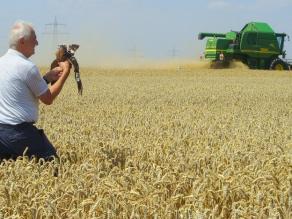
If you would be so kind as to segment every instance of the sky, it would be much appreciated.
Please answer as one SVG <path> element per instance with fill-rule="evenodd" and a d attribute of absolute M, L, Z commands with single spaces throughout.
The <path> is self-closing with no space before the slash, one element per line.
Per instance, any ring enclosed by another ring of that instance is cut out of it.
<path fill-rule="evenodd" d="M 292 17 L 292 0 L 168 0 L 27 0 L 23 1 L 17 0 L 1 1 L 0 12 L 1 16 L 0 23 L 0 55 L 4 54 L 8 47 L 8 37 L 10 28 L 16 20 L 23 20 L 32 23 L 36 31 L 39 43 L 35 53 L 31 58 L 38 65 L 47 66 L 54 57 L 54 52 L 59 44 L 66 44 L 75 43 L 81 45 L 75 55 L 81 66 L 98 66 L 111 63 L 121 64 L 125 62 L 149 60 L 196 59 L 203 53 L 206 40 L 201 41 L 197 39 L 198 32 L 221 32 L 225 33 L 231 30 L 241 30 L 246 23 L 253 21 L 268 22 L 275 32 L 284 32 L 291 36 L 291 41 L 286 41 L 287 58 L 292 58 L 292 27 L 291 23 Z M 54 30 L 54 25 L 45 25 L 54 23 L 55 18 L 59 24 Z M 52 34 L 55 30 L 56 34 Z"/>

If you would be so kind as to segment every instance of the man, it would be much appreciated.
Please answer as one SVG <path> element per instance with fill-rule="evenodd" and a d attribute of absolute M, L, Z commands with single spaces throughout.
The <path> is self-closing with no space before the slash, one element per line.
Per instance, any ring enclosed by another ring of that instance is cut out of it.
<path fill-rule="evenodd" d="M 0 149 L 0 160 L 10 158 L 14 159 L 24 154 L 30 157 L 42 158 L 50 161 L 53 157 L 57 157 L 56 150 L 47 138 L 42 129 L 37 129 L 33 124 L 38 120 L 38 110 L 39 100 L 46 105 L 50 105 L 60 92 L 70 72 L 70 65 L 68 61 L 60 62 L 59 66 L 50 71 L 42 78 L 38 69 L 29 59 L 35 52 L 35 48 L 38 44 L 37 38 L 34 30 L 31 24 L 21 21 L 17 21 L 13 26 L 10 33 L 9 49 L 5 55 L 0 58 Z M 51 86 L 46 85 L 51 81 L 57 81 Z"/>

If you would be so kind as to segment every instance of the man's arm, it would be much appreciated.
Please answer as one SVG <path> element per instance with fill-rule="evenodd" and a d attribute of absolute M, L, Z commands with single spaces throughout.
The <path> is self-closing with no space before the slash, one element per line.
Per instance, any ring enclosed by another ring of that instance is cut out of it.
<path fill-rule="evenodd" d="M 58 79 L 45 93 L 40 96 L 39 97 L 39 98 L 44 104 L 49 105 L 53 103 L 54 99 L 58 96 L 61 91 L 66 80 L 69 75 L 71 69 L 70 67 L 70 63 L 67 61 L 63 62 L 58 63 L 63 70 L 60 73 L 60 75 Z"/>
<path fill-rule="evenodd" d="M 56 67 L 51 70 L 44 75 L 43 78 L 46 82 L 48 84 L 52 82 L 53 82 L 57 81 L 60 76 L 61 76 L 62 68 L 58 66 L 59 67 Z"/>

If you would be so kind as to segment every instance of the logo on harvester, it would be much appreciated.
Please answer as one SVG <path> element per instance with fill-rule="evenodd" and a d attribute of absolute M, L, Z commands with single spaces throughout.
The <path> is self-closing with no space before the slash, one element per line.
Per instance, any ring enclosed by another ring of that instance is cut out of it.
<path fill-rule="evenodd" d="M 268 52 L 270 50 L 267 48 L 260 48 L 260 51 L 263 52 Z"/>

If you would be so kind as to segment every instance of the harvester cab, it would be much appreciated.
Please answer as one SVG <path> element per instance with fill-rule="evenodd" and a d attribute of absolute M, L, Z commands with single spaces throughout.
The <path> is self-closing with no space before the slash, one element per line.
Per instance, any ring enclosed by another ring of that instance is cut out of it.
<path fill-rule="evenodd" d="M 287 36 L 285 33 L 275 33 L 269 25 L 265 23 L 252 22 L 245 25 L 241 31 L 232 31 L 225 33 L 200 33 L 198 37 L 199 41 L 208 37 L 204 54 L 206 59 L 211 60 L 212 64 L 211 67 L 228 67 L 232 60 L 237 60 L 242 62 L 252 69 L 264 69 L 285 70 L 289 70 L 291 65 L 285 60 L 286 52 L 284 49 L 284 43 Z"/>

